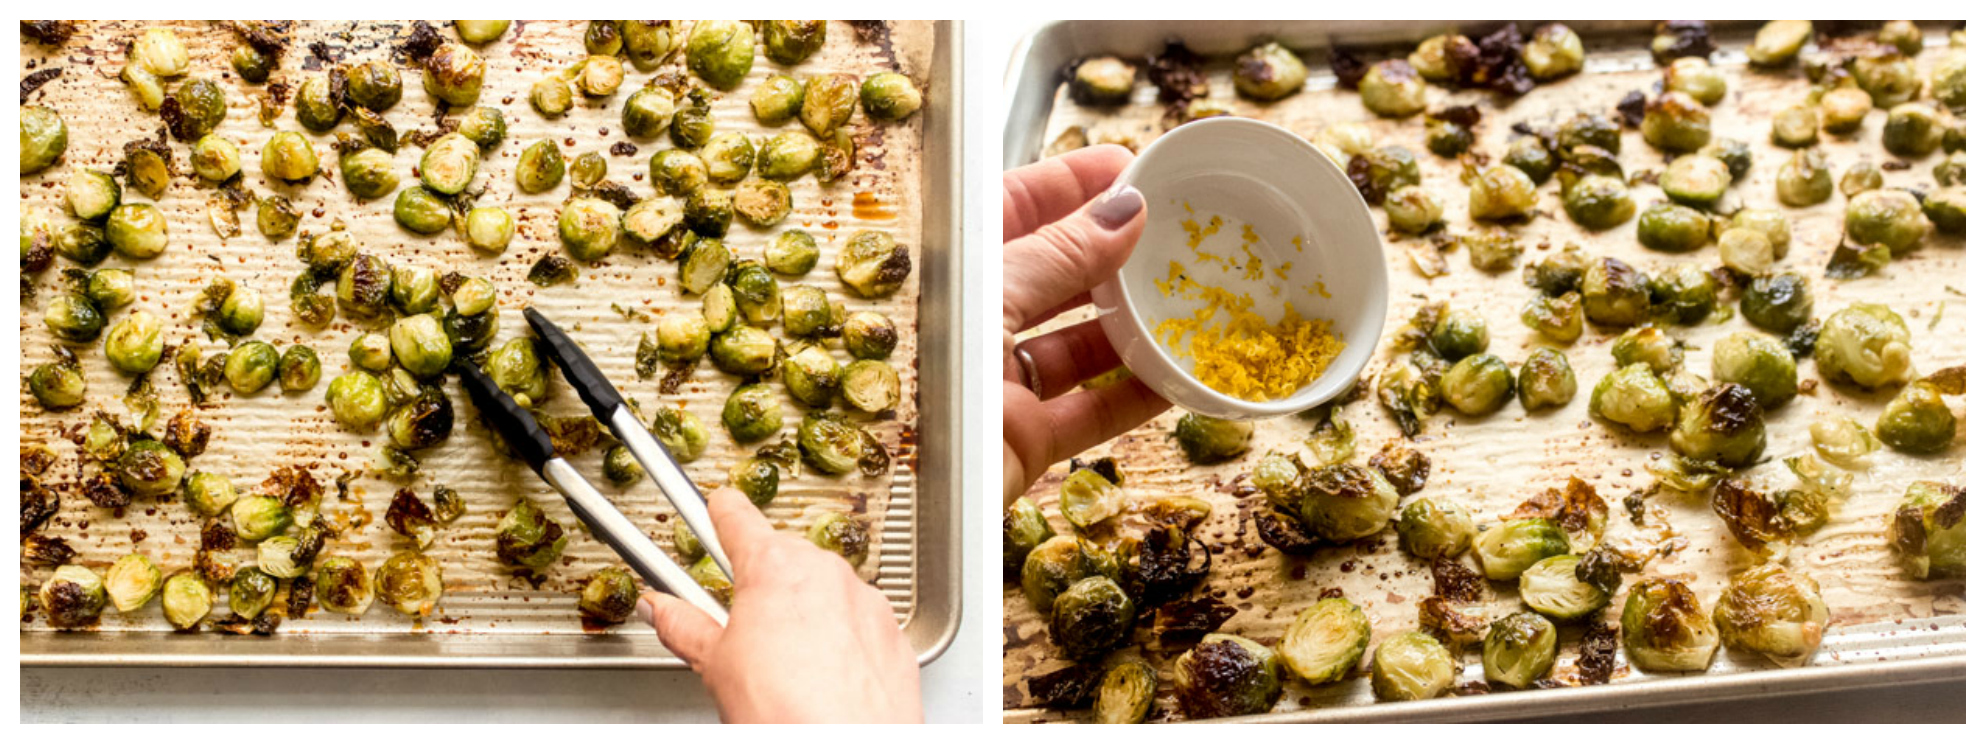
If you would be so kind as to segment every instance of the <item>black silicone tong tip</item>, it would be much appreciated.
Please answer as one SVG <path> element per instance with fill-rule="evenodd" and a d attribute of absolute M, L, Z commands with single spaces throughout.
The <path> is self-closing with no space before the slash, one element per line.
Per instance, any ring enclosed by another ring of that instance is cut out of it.
<path fill-rule="evenodd" d="M 488 425 L 495 429 L 512 450 L 536 471 L 542 475 L 545 464 L 556 455 L 549 437 L 538 424 L 534 416 L 517 403 L 513 397 L 504 391 L 485 373 L 472 365 L 466 365 L 458 368 L 463 386 Z"/>
<path fill-rule="evenodd" d="M 617 408 L 623 405 L 623 398 L 619 392 L 572 338 L 554 323 L 533 308 L 525 308 L 524 313 L 528 323 L 551 350 L 551 356 L 575 391 L 588 406 L 597 420 L 607 422 Z"/>

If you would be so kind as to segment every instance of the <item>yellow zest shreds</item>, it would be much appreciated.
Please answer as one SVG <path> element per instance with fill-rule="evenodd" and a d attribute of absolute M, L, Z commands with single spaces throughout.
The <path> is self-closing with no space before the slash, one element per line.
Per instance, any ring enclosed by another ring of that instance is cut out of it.
<path fill-rule="evenodd" d="M 1301 235 L 1297 235 L 1292 237 L 1292 244 L 1298 252 L 1303 252 L 1303 244 Z"/>
<path fill-rule="evenodd" d="M 1331 322 L 1303 318 L 1286 302 L 1282 319 L 1272 326 L 1247 307 L 1253 303 L 1247 296 L 1238 297 L 1219 288 L 1205 288 L 1203 294 L 1210 302 L 1190 318 L 1169 319 L 1159 323 L 1156 332 L 1175 354 L 1180 353 L 1180 337 L 1190 334 L 1189 350 L 1194 360 L 1194 376 L 1218 392 L 1240 399 L 1254 401 L 1286 398 L 1321 375 L 1343 350 L 1343 342 L 1333 334 Z M 1208 328 L 1218 310 L 1228 310 L 1231 319 L 1224 328 Z"/>
<path fill-rule="evenodd" d="M 1322 281 L 1320 280 L 1314 282 L 1305 290 L 1323 299 L 1330 299 L 1332 296 Z"/>

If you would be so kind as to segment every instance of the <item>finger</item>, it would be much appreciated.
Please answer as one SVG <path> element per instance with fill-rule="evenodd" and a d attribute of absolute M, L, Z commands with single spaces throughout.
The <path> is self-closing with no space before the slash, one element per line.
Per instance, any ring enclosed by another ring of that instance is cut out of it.
<path fill-rule="evenodd" d="M 1170 407 L 1169 403 L 1138 380 L 1132 378 L 1105 388 L 1079 391 L 1031 406 L 1005 405 L 1004 426 L 1010 431 L 1026 432 L 1021 436 L 1007 435 L 1006 441 L 1014 447 L 1025 471 L 1025 482 L 1032 482 L 1046 470 L 1049 464 L 1073 457 L 1102 442 L 1115 437 L 1149 420 Z"/>
<path fill-rule="evenodd" d="M 742 580 L 753 557 L 764 544 L 777 533 L 763 515 L 742 492 L 730 487 L 721 487 L 706 493 L 708 508 L 720 544 L 732 564 L 734 583 Z"/>
<path fill-rule="evenodd" d="M 655 629 L 658 638 L 664 646 L 700 673 L 705 660 L 722 633 L 722 628 L 702 610 L 680 598 L 658 592 L 645 593 L 636 608 L 644 619 Z"/>
<path fill-rule="evenodd" d="M 1027 321 L 1061 306 L 1111 278 L 1130 256 L 1144 227 L 1146 212 L 1143 196 L 1135 189 L 1125 185 L 1095 199 L 1079 212 L 1005 244 L 1003 249 L 1004 319 L 1008 332 L 1024 330 Z"/>
<path fill-rule="evenodd" d="M 1113 144 L 1083 148 L 1061 156 L 1003 173 L 1004 199 L 1004 242 L 1032 232 L 1040 226 L 1063 218 L 1106 189 L 1134 157 L 1127 149 Z"/>
<path fill-rule="evenodd" d="M 1083 381 L 1104 373 L 1121 365 L 1121 360 L 1110 343 L 1099 320 L 1094 319 L 1026 340 L 1017 345 L 1015 355 L 1023 368 L 1021 382 L 1029 385 L 1041 400 L 1047 400 L 1063 394 Z M 1032 381 L 1025 371 L 1030 361 L 1033 368 Z"/>

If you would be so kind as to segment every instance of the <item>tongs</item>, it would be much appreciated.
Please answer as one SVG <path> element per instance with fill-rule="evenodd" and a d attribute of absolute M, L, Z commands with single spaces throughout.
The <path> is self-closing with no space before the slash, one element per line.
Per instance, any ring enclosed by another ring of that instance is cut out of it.
<path fill-rule="evenodd" d="M 689 601 L 723 625 L 729 614 L 704 588 L 556 452 L 549 437 L 532 416 L 476 365 L 462 365 L 461 376 L 466 391 L 485 419 L 546 483 L 560 492 L 575 515 L 650 585 Z M 529 323 L 550 350 L 551 356 L 598 421 L 603 422 L 632 453 L 728 579 L 732 574 L 730 563 L 718 540 L 703 495 L 650 432 L 641 425 L 619 393 L 571 337 L 533 308 L 523 311 Z"/>

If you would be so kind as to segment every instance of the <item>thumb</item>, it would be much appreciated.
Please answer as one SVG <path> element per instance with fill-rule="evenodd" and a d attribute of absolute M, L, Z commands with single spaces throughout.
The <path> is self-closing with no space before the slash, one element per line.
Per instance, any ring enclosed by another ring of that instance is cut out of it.
<path fill-rule="evenodd" d="M 1137 189 L 1121 183 L 1093 200 L 1080 211 L 1005 244 L 1003 250 L 1004 318 L 1008 331 L 1024 330 L 1025 325 L 1109 279 L 1127 261 L 1141 236 L 1147 215 L 1145 200 Z"/>
<path fill-rule="evenodd" d="M 637 613 L 654 628 L 661 643 L 674 654 L 689 664 L 693 670 L 701 673 L 704 661 L 724 631 L 712 618 L 693 605 L 677 597 L 659 592 L 646 592 L 637 605 Z"/>

